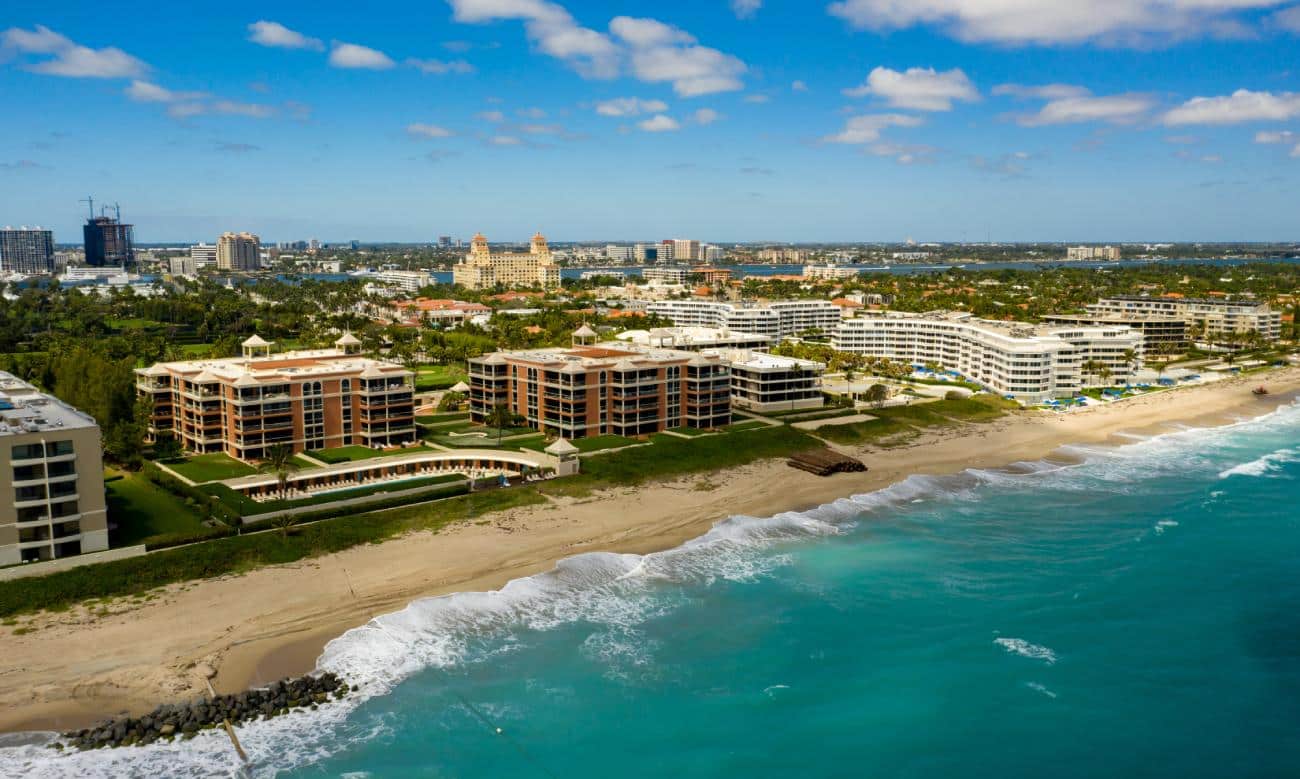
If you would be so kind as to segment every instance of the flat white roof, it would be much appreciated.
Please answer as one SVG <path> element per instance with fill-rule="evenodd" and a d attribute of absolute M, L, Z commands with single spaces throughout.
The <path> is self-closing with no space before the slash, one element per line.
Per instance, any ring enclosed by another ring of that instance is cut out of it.
<path fill-rule="evenodd" d="M 27 382 L 7 372 L 0 371 L 0 436 L 55 431 L 61 429 L 94 428 L 98 426 L 93 418 L 52 395 L 43 393 Z"/>

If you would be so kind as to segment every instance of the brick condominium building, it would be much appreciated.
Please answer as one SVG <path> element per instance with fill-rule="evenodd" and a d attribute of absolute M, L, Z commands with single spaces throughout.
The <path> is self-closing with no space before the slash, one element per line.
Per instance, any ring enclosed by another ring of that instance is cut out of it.
<path fill-rule="evenodd" d="M 596 333 L 585 326 L 574 334 L 574 345 L 569 348 L 552 348 L 492 353 L 469 361 L 471 420 L 487 423 L 495 406 L 503 405 L 526 419 L 528 426 L 572 439 L 605 434 L 636 436 L 679 427 L 710 428 L 730 424 L 730 368 L 718 357 L 674 350 L 614 345 L 593 345 Z"/>
<path fill-rule="evenodd" d="M 271 353 L 271 344 L 255 335 L 244 342 L 242 357 L 160 363 L 136 371 L 138 390 L 153 401 L 152 434 L 173 434 L 187 449 L 199 453 L 222 452 L 241 460 L 262 460 L 268 447 L 278 444 L 290 445 L 295 453 L 354 444 L 379 448 L 415 442 L 413 373 L 396 364 L 359 355 L 360 342 L 348 333 L 335 342 L 335 348 Z"/>

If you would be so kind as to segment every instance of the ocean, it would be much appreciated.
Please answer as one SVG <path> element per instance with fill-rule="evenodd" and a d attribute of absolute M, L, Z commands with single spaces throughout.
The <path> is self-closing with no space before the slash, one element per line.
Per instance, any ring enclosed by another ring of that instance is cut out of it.
<path fill-rule="evenodd" d="M 650 555 L 587 554 L 565 560 L 555 571 L 515 581 L 500 591 L 421 600 L 336 638 L 319 661 L 362 687 L 344 704 L 240 728 L 256 776 L 360 777 L 862 777 L 1280 777 L 1300 774 L 1300 405 L 1293 404 L 1261 418 L 1213 429 L 1184 429 L 1111 447 L 1071 447 L 1071 458 L 940 477 L 917 476 L 873 494 L 849 497 L 813 510 L 764 518 L 731 517 L 682 547 Z M 187 743 L 57 756 L 34 746 L 0 749 L 0 774 L 47 776 L 239 776 L 226 736 L 210 731 Z"/>

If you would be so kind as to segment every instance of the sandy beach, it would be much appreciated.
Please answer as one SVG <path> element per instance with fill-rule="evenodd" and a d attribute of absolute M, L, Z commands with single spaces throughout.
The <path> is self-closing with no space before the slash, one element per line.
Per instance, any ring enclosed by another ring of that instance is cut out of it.
<path fill-rule="evenodd" d="M 1176 424 L 1210 426 L 1258 416 L 1294 399 L 1300 388 L 1300 369 L 1291 368 L 1257 377 L 1232 379 L 1065 414 L 1028 410 L 988 424 L 974 424 L 927 435 L 885 453 L 864 449 L 854 452 L 871 467 L 867 473 L 818 478 L 774 461 L 632 489 L 609 490 L 584 499 L 552 499 L 548 504 L 501 513 L 432 533 L 422 533 L 296 563 L 208 581 L 172 586 L 148 601 L 128 600 L 21 618 L 18 626 L 0 628 L 0 646 L 6 659 L 0 672 L 0 731 L 51 730 L 85 726 L 109 716 L 145 711 L 159 703 L 202 695 L 209 670 L 218 692 L 230 692 L 312 670 L 323 645 L 338 634 L 420 597 L 460 591 L 496 589 L 511 579 L 549 569 L 559 559 L 587 551 L 647 552 L 671 548 L 705 532 L 712 523 L 734 514 L 761 516 L 813 507 L 845 496 L 878 490 L 913 474 L 947 474 L 974 467 L 995 467 L 1052 456 L 1063 444 L 1121 442 L 1118 433 L 1152 434 L 1171 431 Z M 1273 393 L 1261 399 L 1249 391 L 1263 380 Z"/>

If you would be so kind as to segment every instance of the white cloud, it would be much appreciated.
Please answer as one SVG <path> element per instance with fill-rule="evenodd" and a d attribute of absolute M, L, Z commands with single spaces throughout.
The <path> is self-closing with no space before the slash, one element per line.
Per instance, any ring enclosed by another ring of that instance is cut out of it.
<path fill-rule="evenodd" d="M 200 92 L 175 92 L 155 84 L 135 79 L 123 92 L 132 100 L 138 102 L 152 102 L 167 103 L 196 100 L 206 97 L 206 93 Z"/>
<path fill-rule="evenodd" d="M 381 70 L 393 68 L 395 63 L 390 57 L 381 51 L 361 45 L 335 41 L 333 45 L 329 56 L 329 64 L 336 68 Z"/>
<path fill-rule="evenodd" d="M 562 135 L 566 133 L 564 127 L 558 124 L 545 124 L 530 123 L 517 126 L 518 131 L 525 134 L 536 135 Z"/>
<path fill-rule="evenodd" d="M 446 128 L 436 125 L 424 123 L 412 123 L 405 128 L 407 133 L 413 137 L 422 138 L 443 138 L 450 137 L 455 134 Z"/>
<path fill-rule="evenodd" d="M 469 74 L 475 72 L 474 66 L 465 60 L 459 60 L 443 61 L 434 59 L 424 60 L 409 58 L 404 62 L 409 66 L 414 67 L 423 73 L 433 75 L 458 74 Z"/>
<path fill-rule="evenodd" d="M 533 119 L 540 119 L 546 116 L 546 111 L 538 107 L 529 107 L 520 109 L 515 112 L 521 117 Z"/>
<path fill-rule="evenodd" d="M 527 35 L 542 52 L 565 61 L 587 78 L 612 78 L 618 74 L 618 48 L 607 35 L 579 25 L 564 7 L 547 0 L 450 0 L 455 21 L 467 23 L 484 23 L 499 20 L 519 20 L 524 22 Z"/>
<path fill-rule="evenodd" d="M 1204 124 L 1231 124 L 1255 121 L 1285 121 L 1300 114 L 1300 93 L 1287 93 L 1255 92 L 1240 88 L 1230 96 L 1196 97 L 1164 114 L 1163 122 L 1170 126 Z"/>
<path fill-rule="evenodd" d="M 1277 26 L 1292 32 L 1300 33 L 1300 4 L 1278 12 L 1271 17 L 1270 21 Z"/>
<path fill-rule="evenodd" d="M 497 146 L 518 146 L 523 144 L 522 140 L 514 136 L 502 135 L 497 135 L 488 139 L 489 144 Z"/>
<path fill-rule="evenodd" d="M 645 113 L 659 113 L 667 110 L 668 106 L 664 101 L 655 99 L 645 100 L 634 97 L 623 97 L 597 102 L 595 109 L 599 115 L 613 117 L 634 116 Z"/>
<path fill-rule="evenodd" d="M 476 117 L 482 120 L 495 123 L 504 122 L 506 118 L 503 112 L 498 110 L 491 110 L 477 113 Z"/>
<path fill-rule="evenodd" d="M 1094 122 L 1107 122 L 1121 124 L 1134 122 L 1142 118 L 1153 107 L 1153 102 L 1149 96 L 1135 94 L 1123 94 L 1111 96 L 1093 96 L 1071 97 L 1053 100 L 1047 103 L 1036 113 L 1018 117 L 1017 122 L 1026 127 Z"/>
<path fill-rule="evenodd" d="M 744 97 L 742 101 L 752 104 L 765 104 L 771 101 L 769 95 L 759 94 L 752 94 Z"/>
<path fill-rule="evenodd" d="M 648 132 L 661 132 L 674 131 L 679 129 L 680 125 L 675 119 L 663 114 L 659 114 L 655 116 L 637 123 L 637 127 L 642 130 Z"/>
<path fill-rule="evenodd" d="M 856 115 L 847 119 L 844 129 L 837 134 L 823 138 L 826 142 L 846 144 L 860 144 L 873 143 L 879 140 L 883 131 L 890 127 L 914 127 L 923 124 L 923 120 L 918 117 L 898 114 Z"/>
<path fill-rule="evenodd" d="M 1291 131 L 1262 131 L 1255 135 L 1254 142 L 1258 144 L 1290 144 L 1295 138 L 1295 134 Z"/>
<path fill-rule="evenodd" d="M 924 162 L 929 162 L 938 151 L 935 147 L 917 144 L 898 144 L 886 142 L 872 144 L 868 149 L 869 154 L 884 157 L 893 157 L 898 164 L 909 165 Z"/>
<path fill-rule="evenodd" d="M 722 118 L 721 114 L 714 109 L 706 108 L 696 109 L 692 116 L 693 121 L 697 124 L 702 125 L 708 125 L 713 123 Z"/>
<path fill-rule="evenodd" d="M 1068 84 L 1059 83 L 1031 86 L 1009 83 L 996 86 L 992 89 L 992 94 L 996 96 L 1008 96 L 1018 99 L 1030 99 L 1055 100 L 1076 97 L 1082 97 L 1091 94 L 1087 88 Z"/>
<path fill-rule="evenodd" d="M 731 0 L 730 4 L 733 12 L 737 18 L 744 19 L 750 18 L 762 7 L 762 0 Z"/>
<path fill-rule="evenodd" d="M 740 78 L 747 70 L 745 63 L 735 57 L 711 48 L 697 45 L 693 36 L 675 27 L 651 19 L 620 16 L 610 21 L 610 30 L 629 47 L 632 73 L 639 80 L 653 83 L 670 82 L 678 96 L 689 97 L 743 89 L 743 84 Z"/>
<path fill-rule="evenodd" d="M 688 97 L 743 88 L 740 78 L 748 67 L 737 58 L 697 44 L 694 37 L 679 29 L 653 19 L 616 17 L 609 24 L 610 34 L 580 26 L 566 8 L 549 0 L 449 0 L 455 21 L 466 23 L 483 23 L 500 20 L 518 20 L 524 22 L 526 33 L 539 51 L 564 61 L 586 78 L 616 78 L 626 65 L 637 79 L 651 83 L 670 82 L 677 94 Z"/>
<path fill-rule="evenodd" d="M 248 25 L 249 35 L 249 40 L 263 46 L 294 49 L 308 49 L 321 52 L 324 48 L 324 43 L 319 39 L 310 37 L 290 29 L 277 22 L 262 20 Z"/>
<path fill-rule="evenodd" d="M 804 81 L 800 80 L 794 80 L 791 85 L 791 90 L 797 92 L 808 92 L 808 87 Z"/>
<path fill-rule="evenodd" d="M 980 99 L 979 93 L 961 69 L 939 72 L 932 68 L 911 68 L 902 72 L 883 67 L 875 67 L 859 87 L 844 90 L 844 94 L 851 97 L 861 97 L 871 95 L 883 98 L 889 106 L 907 109 L 929 111 L 947 111 L 952 109 L 954 101 L 974 102 Z"/>
<path fill-rule="evenodd" d="M 95 49 L 80 45 L 42 25 L 36 25 L 33 30 L 10 28 L 0 35 L 0 61 L 6 59 L 7 52 L 48 57 L 25 66 L 27 70 L 39 74 L 79 78 L 129 78 L 139 76 L 150 69 L 145 63 L 115 47 Z"/>
<path fill-rule="evenodd" d="M 226 100 L 217 100 L 210 102 L 178 102 L 170 104 L 166 113 L 174 118 L 183 119 L 204 115 L 226 115 L 241 116 L 251 118 L 269 118 L 275 115 L 276 109 L 269 105 Z"/>
<path fill-rule="evenodd" d="M 837 0 L 826 7 L 829 13 L 843 19 L 854 28 L 882 31 L 922 25 L 934 25 L 962 41 L 1022 44 L 1048 44 L 1096 42 L 1113 45 L 1144 44 L 1207 34 L 1222 37 L 1239 37 L 1246 28 L 1236 14 L 1244 10 L 1278 7 L 1291 0 Z"/>

